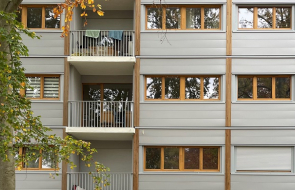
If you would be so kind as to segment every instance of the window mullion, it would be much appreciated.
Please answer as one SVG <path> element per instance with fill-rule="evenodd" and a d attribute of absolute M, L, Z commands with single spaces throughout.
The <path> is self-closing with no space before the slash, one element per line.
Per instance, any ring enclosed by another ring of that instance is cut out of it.
<path fill-rule="evenodd" d="M 200 88 L 200 93 L 201 91 L 200 96 L 200 100 L 203 100 L 204 96 L 204 77 L 200 77 L 200 85 L 201 83 Z"/>
<path fill-rule="evenodd" d="M 201 29 L 203 30 L 205 28 L 204 25 L 204 7 L 201 7 Z"/>
<path fill-rule="evenodd" d="M 179 170 L 182 171 L 184 170 L 184 147 L 179 147 Z"/>
<path fill-rule="evenodd" d="M 202 172 L 203 168 L 203 148 L 200 148 L 200 151 L 199 160 L 200 158 L 199 162 L 200 166 L 199 167 Z"/>
<path fill-rule="evenodd" d="M 42 23 L 41 21 L 42 25 L 41 28 L 44 29 L 45 29 L 45 7 L 42 7 Z"/>
<path fill-rule="evenodd" d="M 180 77 L 180 100 L 185 100 L 185 77 Z"/>
<path fill-rule="evenodd" d="M 163 13 L 162 20 L 162 29 L 166 29 L 166 8 L 163 7 L 162 10 L 162 15 Z"/>
<path fill-rule="evenodd" d="M 271 28 L 275 29 L 276 27 L 276 9 L 277 8 L 273 7 L 273 27 Z"/>
<path fill-rule="evenodd" d="M 180 7 L 181 9 L 181 29 L 184 30 L 186 29 L 186 8 L 184 7 Z"/>
<path fill-rule="evenodd" d="M 161 165 L 160 169 L 163 170 L 164 170 L 164 147 L 161 147 Z"/>
<path fill-rule="evenodd" d="M 40 98 L 43 99 L 44 97 L 44 76 L 41 76 L 40 79 Z"/>
<path fill-rule="evenodd" d="M 39 153 L 41 154 L 39 157 L 39 169 L 42 169 L 42 151 L 41 149 Z"/>
<path fill-rule="evenodd" d="M 165 98 L 165 77 L 162 77 L 162 93 L 161 91 L 162 100 L 166 99 Z"/>
<path fill-rule="evenodd" d="M 275 97 L 275 78 L 277 77 L 272 77 L 272 98 L 274 101 Z"/>
<path fill-rule="evenodd" d="M 256 100 L 257 100 L 257 77 L 253 77 L 253 99 Z"/>
<path fill-rule="evenodd" d="M 23 7 L 22 8 L 22 13 L 21 17 L 22 15 L 21 20 L 25 28 L 27 28 L 27 7 L 25 6 Z"/>
<path fill-rule="evenodd" d="M 256 7 L 254 7 L 254 11 L 253 18 L 254 16 L 253 20 L 254 24 L 253 25 L 254 29 L 257 29 L 258 25 L 258 8 Z"/>

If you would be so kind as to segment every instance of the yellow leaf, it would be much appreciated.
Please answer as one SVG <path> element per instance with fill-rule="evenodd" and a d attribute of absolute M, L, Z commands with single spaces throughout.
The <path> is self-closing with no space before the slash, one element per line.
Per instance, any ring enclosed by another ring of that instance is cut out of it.
<path fill-rule="evenodd" d="M 104 12 L 99 10 L 98 9 L 97 13 L 99 16 L 103 16 L 104 14 Z"/>

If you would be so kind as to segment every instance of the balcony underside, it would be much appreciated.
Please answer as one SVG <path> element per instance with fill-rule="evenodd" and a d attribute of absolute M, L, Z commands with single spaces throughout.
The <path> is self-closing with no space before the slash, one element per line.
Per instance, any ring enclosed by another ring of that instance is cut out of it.
<path fill-rule="evenodd" d="M 67 127 L 66 129 L 66 133 L 71 135 L 78 139 L 83 140 L 132 140 L 135 130 L 134 128 L 116 128 L 98 127 Z"/>

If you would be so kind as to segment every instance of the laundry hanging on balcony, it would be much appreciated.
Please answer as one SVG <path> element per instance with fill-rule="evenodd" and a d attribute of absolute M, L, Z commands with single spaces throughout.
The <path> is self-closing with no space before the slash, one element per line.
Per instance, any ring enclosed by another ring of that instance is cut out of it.
<path fill-rule="evenodd" d="M 109 36 L 108 37 L 118 40 L 120 40 L 121 41 L 123 37 L 123 30 L 110 30 L 109 32 Z"/>
<path fill-rule="evenodd" d="M 85 35 L 87 37 L 95 38 L 99 38 L 100 34 L 100 30 L 86 30 Z"/>

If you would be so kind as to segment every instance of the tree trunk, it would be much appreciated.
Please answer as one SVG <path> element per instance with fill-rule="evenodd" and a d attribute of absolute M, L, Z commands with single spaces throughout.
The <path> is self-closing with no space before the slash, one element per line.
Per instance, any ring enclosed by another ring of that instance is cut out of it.
<path fill-rule="evenodd" d="M 5 161 L 0 157 L 0 190 L 15 190 L 15 173 L 14 158 L 11 152 L 7 151 L 6 153 L 7 157 L 10 161 L 9 162 Z M 10 13 L 16 11 L 22 0 L 1 0 L 0 7 L 0 11 L 8 12 Z M 4 51 L 9 52 L 9 50 L 8 46 L 6 42 L 0 40 L 1 45 L 0 50 L 0 51 Z M 10 26 L 8 26 L 4 20 L 0 20 L 0 28 L 10 28 Z M 0 97 L 0 103 L 5 103 L 5 97 Z M 5 125 L 7 125 L 6 121 L 2 120 L 1 122 L 4 122 Z M 0 117 L 5 118 L 5 113 Z M 13 129 L 11 127 L 10 131 L 13 133 Z M 0 138 L 6 138 L 8 137 L 0 136 Z M 8 140 L 12 143 L 12 138 Z M 14 146 L 12 145 L 14 144 L 10 143 L 9 146 Z M 2 85 L 4 84 L 0 84 L 0 86 Z M 0 130 L 4 130 L 2 129 L 0 129 Z"/>

